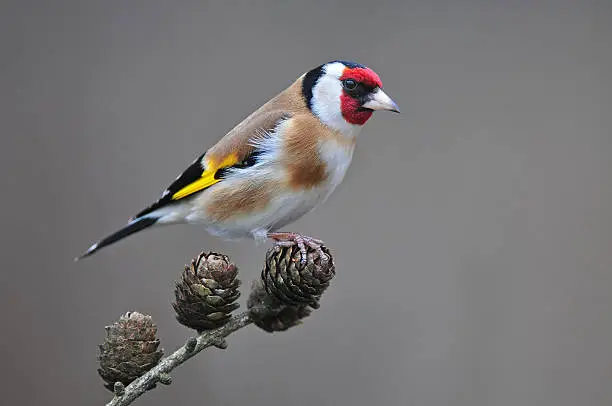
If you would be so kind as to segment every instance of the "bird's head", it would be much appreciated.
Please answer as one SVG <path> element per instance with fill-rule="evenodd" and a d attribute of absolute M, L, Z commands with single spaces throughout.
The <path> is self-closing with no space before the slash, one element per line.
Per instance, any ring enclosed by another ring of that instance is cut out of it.
<path fill-rule="evenodd" d="M 372 69 L 353 62 L 343 61 L 333 61 L 322 65 L 308 72 L 303 76 L 302 91 L 307 104 L 313 113 L 326 125 L 348 135 L 353 135 L 357 133 L 363 124 L 365 124 L 375 110 L 386 110 L 400 113 L 397 105 L 382 89 L 382 83 L 379 77 Z"/>

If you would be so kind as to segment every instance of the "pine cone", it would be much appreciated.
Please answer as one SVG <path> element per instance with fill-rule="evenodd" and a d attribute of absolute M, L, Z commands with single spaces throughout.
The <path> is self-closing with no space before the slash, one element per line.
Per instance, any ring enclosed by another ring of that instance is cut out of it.
<path fill-rule="evenodd" d="M 160 341 L 156 337 L 157 328 L 153 323 L 151 317 L 137 312 L 128 312 L 112 325 L 105 327 L 106 335 L 104 342 L 99 346 L 100 352 L 99 358 L 100 366 L 98 373 L 106 383 L 105 387 L 112 392 L 115 382 L 120 382 L 127 385 L 158 364 L 163 355 L 163 350 L 158 348 Z"/>
<path fill-rule="evenodd" d="M 265 266 L 261 273 L 261 280 L 254 281 L 247 305 L 250 316 L 256 325 L 268 332 L 283 331 L 295 325 L 302 324 L 300 320 L 310 315 L 311 311 L 319 307 L 319 301 L 322 294 L 335 274 L 335 268 L 331 254 L 327 248 L 321 247 L 328 257 L 328 261 L 322 261 L 317 251 L 309 248 L 307 252 L 307 260 L 306 264 L 301 264 L 301 254 L 298 247 L 292 247 L 275 247 L 267 251 Z"/>
<path fill-rule="evenodd" d="M 284 247 L 277 246 L 267 251 L 265 265 L 261 274 L 266 291 L 277 298 L 283 303 L 291 305 L 307 304 L 316 309 L 320 306 L 318 302 L 322 294 L 329 285 L 330 280 L 335 276 L 335 268 L 331 254 L 327 248 L 323 246 L 323 251 L 328 257 L 328 261 L 322 261 L 316 250 L 308 248 L 306 264 L 301 263 L 301 254 L 298 246 Z"/>
<path fill-rule="evenodd" d="M 194 258 L 189 266 L 186 266 L 180 281 L 176 282 L 175 293 L 176 302 L 172 304 L 177 316 L 179 323 L 196 330 L 200 333 L 205 330 L 217 328 L 225 324 L 231 317 L 230 313 L 240 306 L 235 301 L 240 295 L 238 289 L 240 282 L 236 277 L 238 273 L 238 269 L 227 256 L 214 253 L 201 253 L 198 257 Z"/>
<path fill-rule="evenodd" d="M 310 315 L 311 311 L 308 305 L 287 305 L 282 303 L 274 296 L 267 293 L 262 280 L 254 280 L 250 295 L 247 302 L 247 306 L 249 310 L 249 314 L 255 325 L 268 332 L 284 331 L 291 327 L 301 324 L 301 319 Z"/>

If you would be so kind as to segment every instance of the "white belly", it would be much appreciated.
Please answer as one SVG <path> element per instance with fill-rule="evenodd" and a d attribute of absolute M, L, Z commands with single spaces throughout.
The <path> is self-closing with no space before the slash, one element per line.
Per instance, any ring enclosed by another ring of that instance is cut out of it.
<path fill-rule="evenodd" d="M 335 140 L 328 140 L 325 144 L 321 145 L 320 156 L 326 162 L 327 177 L 321 185 L 301 191 L 292 191 L 285 193 L 280 193 L 273 197 L 265 209 L 258 213 L 233 219 L 222 224 L 211 225 L 206 229 L 211 233 L 226 238 L 236 238 L 253 237 L 257 239 L 264 238 L 266 232 L 277 231 L 298 219 L 315 208 L 319 204 L 325 201 L 342 181 L 351 162 L 354 149 L 353 144 L 339 142 Z M 282 169 L 276 172 L 281 173 Z"/>
<path fill-rule="evenodd" d="M 326 200 L 342 181 L 351 162 L 354 149 L 353 144 L 340 144 L 335 140 L 329 140 L 321 145 L 320 152 L 321 159 L 326 163 L 327 176 L 325 181 L 319 186 L 299 192 L 288 193 L 280 197 L 274 205 L 276 209 L 272 211 L 274 219 L 270 224 L 270 231 L 275 231 L 295 221 L 312 210 L 318 205 Z"/>

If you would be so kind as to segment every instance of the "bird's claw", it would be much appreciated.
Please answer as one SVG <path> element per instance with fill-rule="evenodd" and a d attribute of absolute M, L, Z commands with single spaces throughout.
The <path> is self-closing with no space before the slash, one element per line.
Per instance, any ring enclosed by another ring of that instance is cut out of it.
<path fill-rule="evenodd" d="M 325 244 L 322 240 L 307 236 L 295 233 L 272 233 L 268 236 L 275 240 L 276 247 L 291 247 L 297 245 L 301 254 L 301 259 L 300 261 L 303 266 L 307 261 L 307 247 L 316 251 L 322 262 L 326 262 L 330 259 L 321 247 Z"/>

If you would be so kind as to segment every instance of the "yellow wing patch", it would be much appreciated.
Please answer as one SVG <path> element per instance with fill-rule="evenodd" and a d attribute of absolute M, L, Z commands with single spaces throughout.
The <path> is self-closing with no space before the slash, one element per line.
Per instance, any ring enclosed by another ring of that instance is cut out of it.
<path fill-rule="evenodd" d="M 222 160 L 218 165 L 213 162 L 207 163 L 206 168 L 202 173 L 201 177 L 197 180 L 184 187 L 178 191 L 172 196 L 172 200 L 178 200 L 204 189 L 220 181 L 222 179 L 216 179 L 215 174 L 219 169 L 235 165 L 238 161 L 237 154 L 230 154 Z"/>

